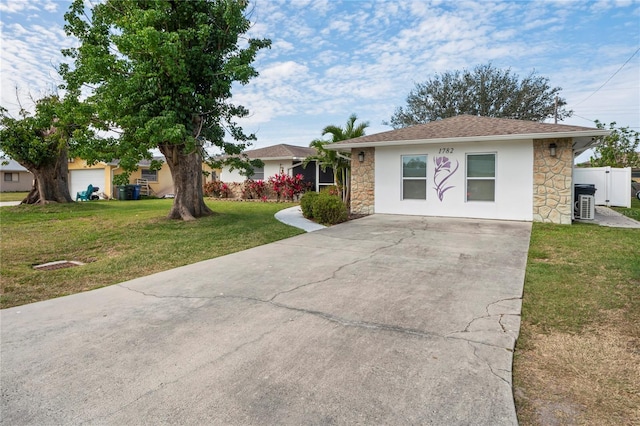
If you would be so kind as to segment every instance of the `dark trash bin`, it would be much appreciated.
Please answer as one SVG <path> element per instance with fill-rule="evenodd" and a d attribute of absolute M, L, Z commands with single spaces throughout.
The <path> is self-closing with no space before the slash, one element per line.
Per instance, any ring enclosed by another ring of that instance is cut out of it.
<path fill-rule="evenodd" d="M 595 197 L 596 190 L 595 184 L 574 184 L 574 217 L 579 217 L 579 203 L 580 195 L 589 195 Z"/>
<path fill-rule="evenodd" d="M 126 200 L 126 190 L 125 186 L 124 186 L 120 185 L 122 186 L 117 186 L 116 188 L 117 200 Z"/>
<path fill-rule="evenodd" d="M 133 200 L 140 200 L 140 197 L 141 185 L 133 185 Z"/>
<path fill-rule="evenodd" d="M 134 196 L 135 188 L 134 190 L 135 185 L 125 185 L 125 200 L 134 200 Z"/>

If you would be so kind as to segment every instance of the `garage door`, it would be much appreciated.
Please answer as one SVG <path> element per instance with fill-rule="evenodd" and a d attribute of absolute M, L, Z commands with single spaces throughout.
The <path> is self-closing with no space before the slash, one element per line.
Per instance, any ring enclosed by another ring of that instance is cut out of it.
<path fill-rule="evenodd" d="M 105 181 L 104 177 L 105 169 L 93 169 L 89 170 L 70 170 L 70 180 L 69 184 L 70 188 L 70 194 L 74 200 L 77 192 L 85 191 L 90 183 L 95 187 L 100 187 L 100 192 L 104 191 L 103 185 Z"/>

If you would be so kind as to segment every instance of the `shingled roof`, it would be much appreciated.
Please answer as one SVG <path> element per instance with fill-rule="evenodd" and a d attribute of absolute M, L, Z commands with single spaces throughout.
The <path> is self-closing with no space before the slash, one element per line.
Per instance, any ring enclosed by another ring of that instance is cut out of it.
<path fill-rule="evenodd" d="M 413 126 L 365 136 L 332 144 L 337 149 L 391 145 L 400 142 L 410 143 L 449 142 L 481 140 L 498 140 L 561 137 L 578 137 L 590 139 L 595 136 L 606 135 L 608 131 L 594 128 L 559 124 L 550 124 L 531 121 L 464 115 L 453 117 Z"/>
<path fill-rule="evenodd" d="M 309 156 L 316 155 L 317 152 L 315 148 L 297 146 L 285 144 L 276 145 L 250 150 L 244 151 L 248 158 L 253 159 L 303 159 Z"/>

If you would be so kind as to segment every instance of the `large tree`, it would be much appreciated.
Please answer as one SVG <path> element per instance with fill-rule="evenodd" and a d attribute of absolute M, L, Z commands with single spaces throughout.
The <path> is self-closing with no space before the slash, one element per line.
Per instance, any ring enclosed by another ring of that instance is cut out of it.
<path fill-rule="evenodd" d="M 640 154 L 638 150 L 640 143 L 640 132 L 629 130 L 629 127 L 616 127 L 616 123 L 613 122 L 608 125 L 611 132 L 608 136 L 601 137 L 601 143 L 594 148 L 594 156 L 590 158 L 591 167 L 602 167 L 607 166 L 623 168 L 630 167 L 640 167 Z M 596 126 L 600 129 L 604 129 L 605 125 L 596 119 Z"/>
<path fill-rule="evenodd" d="M 349 155 L 333 150 L 326 149 L 326 145 L 341 141 L 359 137 L 365 135 L 365 129 L 369 126 L 369 122 L 362 122 L 356 125 L 357 118 L 357 114 L 352 114 L 349 118 L 344 128 L 336 125 L 329 125 L 324 128 L 322 132 L 322 136 L 330 135 L 330 140 L 321 139 L 317 139 L 311 142 L 310 146 L 316 148 L 317 152 L 315 156 L 308 157 L 305 161 L 305 165 L 312 160 L 316 160 L 323 171 L 330 167 L 333 171 L 334 175 L 334 180 L 342 190 L 342 197 L 345 202 L 349 201 L 350 181 L 350 169 L 351 163 Z"/>
<path fill-rule="evenodd" d="M 489 64 L 476 66 L 473 70 L 449 71 L 442 74 L 437 74 L 423 83 L 417 83 L 406 99 L 407 105 L 396 109 L 389 123 L 395 128 L 400 128 L 464 114 L 537 121 L 542 121 L 555 116 L 559 121 L 572 115 L 572 111 L 565 110 L 566 100 L 557 96 L 562 88 L 549 86 L 549 78 L 538 76 L 534 70 L 523 79 L 509 69 L 504 70 L 496 68 Z"/>
<path fill-rule="evenodd" d="M 95 5 L 89 15 L 84 8 L 85 0 L 75 0 L 66 15 L 66 33 L 79 39 L 79 47 L 65 50 L 64 54 L 74 60 L 72 66 L 62 65 L 60 70 L 66 82 L 66 88 L 90 90 L 86 102 L 94 107 L 96 117 L 121 134 L 115 143 L 108 142 L 109 156 L 119 158 L 124 171 L 133 171 L 141 158 L 149 158 L 149 150 L 156 148 L 164 155 L 173 177 L 175 197 L 169 218 L 189 220 L 212 213 L 203 201 L 202 163 L 209 158 L 205 147 L 209 144 L 217 146 L 234 161 L 255 136 L 245 134 L 234 120 L 248 114 L 247 108 L 229 103 L 234 82 L 245 84 L 258 73 L 251 65 L 258 51 L 270 45 L 270 40 L 242 37 L 250 29 L 250 20 L 245 16 L 248 0 L 196 0 L 186 1 L 164 0 L 109 0 Z M 226 142 L 228 136 L 235 142 Z"/>
<path fill-rule="evenodd" d="M 36 101 L 35 113 L 32 114 L 23 108 L 19 109 L 18 118 L 12 117 L 5 108 L 0 108 L 0 148 L 5 155 L 9 156 L 31 172 L 34 177 L 33 187 L 22 203 L 28 204 L 65 203 L 73 201 L 68 188 L 68 154 L 70 144 L 74 137 L 82 140 L 92 133 L 86 125 L 78 124 L 85 121 L 81 110 L 74 99 L 68 98 L 62 101 L 56 96 L 52 95 Z"/>

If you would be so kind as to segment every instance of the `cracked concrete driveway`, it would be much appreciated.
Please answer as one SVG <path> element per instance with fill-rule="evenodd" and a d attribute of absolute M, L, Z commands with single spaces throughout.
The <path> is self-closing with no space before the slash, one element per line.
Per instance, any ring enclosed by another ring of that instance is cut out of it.
<path fill-rule="evenodd" d="M 1 311 L 1 378 L 2 424 L 434 424 L 517 425 L 511 389 L 512 352 L 519 327 L 520 308 L 531 223 L 375 215 L 227 256 L 89 292 Z"/>

